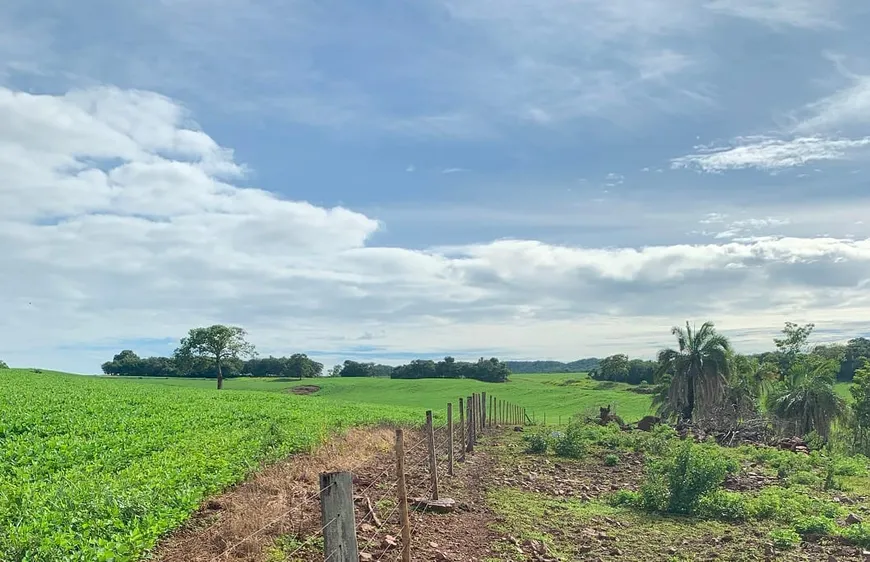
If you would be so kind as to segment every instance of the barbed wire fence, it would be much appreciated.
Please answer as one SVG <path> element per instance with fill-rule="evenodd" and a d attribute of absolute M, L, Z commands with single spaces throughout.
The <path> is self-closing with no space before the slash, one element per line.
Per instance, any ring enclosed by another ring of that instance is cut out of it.
<path fill-rule="evenodd" d="M 279 524 L 294 511 L 301 513 L 312 509 L 319 501 L 321 517 L 319 528 L 305 534 L 300 526 L 295 533 L 296 546 L 286 554 L 288 560 L 319 560 L 319 544 L 322 539 L 322 559 L 326 562 L 411 562 L 412 539 L 427 513 L 453 510 L 455 503 L 453 499 L 440 496 L 439 477 L 452 478 L 458 463 L 466 462 L 473 453 L 479 438 L 492 429 L 531 424 L 524 407 L 482 393 L 458 399 L 458 408 L 452 403 L 447 404 L 444 423 L 436 426 L 433 412 L 428 410 L 422 436 L 409 446 L 405 442 L 405 429 L 395 429 L 395 463 L 364 483 L 357 472 L 371 459 L 364 460 L 348 470 L 321 474 L 319 491 L 302 498 L 290 508 L 241 540 L 228 546 L 210 562 L 226 562 L 234 552 L 256 536 Z M 398 537 L 381 533 L 386 529 L 398 529 Z"/>

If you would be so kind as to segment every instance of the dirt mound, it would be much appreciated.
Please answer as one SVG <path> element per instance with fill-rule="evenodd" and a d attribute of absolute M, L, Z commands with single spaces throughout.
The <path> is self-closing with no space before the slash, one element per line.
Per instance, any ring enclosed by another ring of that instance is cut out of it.
<path fill-rule="evenodd" d="M 289 389 L 289 392 L 299 395 L 308 395 L 316 393 L 320 390 L 320 386 L 310 385 L 300 385 Z"/>

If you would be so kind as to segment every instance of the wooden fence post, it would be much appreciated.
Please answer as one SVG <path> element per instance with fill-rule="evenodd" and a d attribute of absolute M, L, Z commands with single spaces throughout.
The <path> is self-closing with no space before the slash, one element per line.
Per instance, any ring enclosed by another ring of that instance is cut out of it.
<path fill-rule="evenodd" d="M 355 531 L 356 527 L 353 494 L 352 476 L 350 472 L 336 472 L 320 474 L 320 496 L 324 543 L 324 553 L 325 559 L 334 560 L 338 562 L 358 562 L 359 558 L 358 547 Z"/>
<path fill-rule="evenodd" d="M 470 395 L 467 399 L 466 407 L 467 411 L 466 423 L 467 435 L 467 442 L 466 451 L 469 453 L 473 452 L 473 429 L 474 425 L 473 416 L 473 399 Z"/>
<path fill-rule="evenodd" d="M 454 438 L 453 415 L 453 406 L 452 402 L 447 404 L 447 413 L 448 435 L 448 475 L 453 476 L 454 474 Z"/>
<path fill-rule="evenodd" d="M 460 460 L 464 462 L 466 457 L 466 452 L 467 434 L 466 429 L 465 418 L 464 399 L 459 397 L 460 431 L 460 442 L 461 446 L 460 453 Z"/>
<path fill-rule="evenodd" d="M 404 437 L 402 429 L 396 429 L 396 453 L 398 485 L 398 498 L 399 504 L 400 520 L 402 527 L 402 562 L 410 562 L 410 544 L 411 540 L 407 493 L 405 477 L 404 448 Z"/>
<path fill-rule="evenodd" d="M 484 430 L 486 428 L 487 420 L 487 411 L 486 407 L 487 403 L 487 395 L 484 391 L 481 395 L 481 430 Z"/>
<path fill-rule="evenodd" d="M 426 412 L 426 429 L 428 441 L 429 464 L 430 478 L 430 483 L 432 490 L 432 500 L 439 500 L 438 488 L 437 465 L 432 411 L 431 410 Z"/>

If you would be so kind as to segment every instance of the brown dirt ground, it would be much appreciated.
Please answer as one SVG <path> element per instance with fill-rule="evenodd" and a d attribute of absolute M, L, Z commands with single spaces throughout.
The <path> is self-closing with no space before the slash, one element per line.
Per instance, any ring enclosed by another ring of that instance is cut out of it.
<path fill-rule="evenodd" d="M 313 394 L 321 390 L 320 386 L 310 385 L 300 385 L 289 388 L 289 392 L 299 395 L 308 395 Z"/>
<path fill-rule="evenodd" d="M 396 504 L 394 429 L 383 428 L 372 430 L 354 430 L 309 455 L 299 455 L 258 472 L 247 481 L 204 503 L 187 525 L 160 543 L 153 558 L 159 562 L 240 561 L 250 562 L 299 561 L 323 561 L 322 543 L 317 541 L 320 528 L 320 513 L 317 499 L 318 477 L 321 472 L 351 470 L 354 475 L 354 490 L 357 513 L 359 549 L 364 559 L 391 561 L 399 559 L 401 544 L 401 530 Z M 446 514 L 412 511 L 410 515 L 412 534 L 411 551 L 413 560 L 478 561 L 492 556 L 490 547 L 498 538 L 489 528 L 494 518 L 483 501 L 482 481 L 492 468 L 493 460 L 486 454 L 473 454 L 464 462 L 456 462 L 456 476 L 446 476 L 446 455 L 439 456 L 439 496 L 456 500 L 457 510 Z M 425 441 L 418 432 L 406 432 L 406 468 L 409 498 L 426 497 L 431 488 L 428 473 Z M 447 441 L 443 431 L 435 435 L 439 447 Z M 370 504 L 377 518 L 377 522 L 370 516 Z"/>

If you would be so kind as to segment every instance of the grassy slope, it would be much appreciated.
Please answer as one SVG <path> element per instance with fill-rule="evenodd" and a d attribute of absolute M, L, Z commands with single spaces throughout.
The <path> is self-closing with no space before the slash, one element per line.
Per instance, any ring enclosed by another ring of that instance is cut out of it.
<path fill-rule="evenodd" d="M 522 406 L 539 421 L 546 415 L 548 424 L 556 424 L 561 416 L 562 422 L 567 422 L 568 417 L 579 412 L 597 412 L 598 407 L 613 404 L 617 413 L 627 421 L 635 421 L 649 413 L 651 397 L 628 391 L 629 385 L 593 381 L 584 374 L 538 374 L 534 375 L 512 375 L 510 382 L 504 384 L 486 383 L 470 380 L 440 380 L 436 379 L 416 380 L 319 378 L 301 381 L 282 379 L 232 379 L 225 382 L 225 389 L 283 392 L 294 386 L 308 384 L 320 386 L 322 390 L 308 399 L 324 398 L 361 403 L 410 407 L 422 409 L 435 409 L 437 415 L 449 402 L 476 392 L 483 392 Z M 169 379 L 144 379 L 129 379 L 141 383 L 177 386 L 214 387 L 215 380 Z"/>
<path fill-rule="evenodd" d="M 391 407 L 367 407 L 323 398 L 316 401 L 289 394 L 245 391 L 219 392 L 199 388 L 142 384 L 107 378 L 32 372 L 28 370 L 1 370 L 0 375 L 0 530 L 0 560 L 134 561 L 154 544 L 158 537 L 182 523 L 204 498 L 243 478 L 260 463 L 310 448 L 338 429 L 352 425 L 373 424 L 387 420 L 416 423 L 422 418 L 420 410 Z"/>

